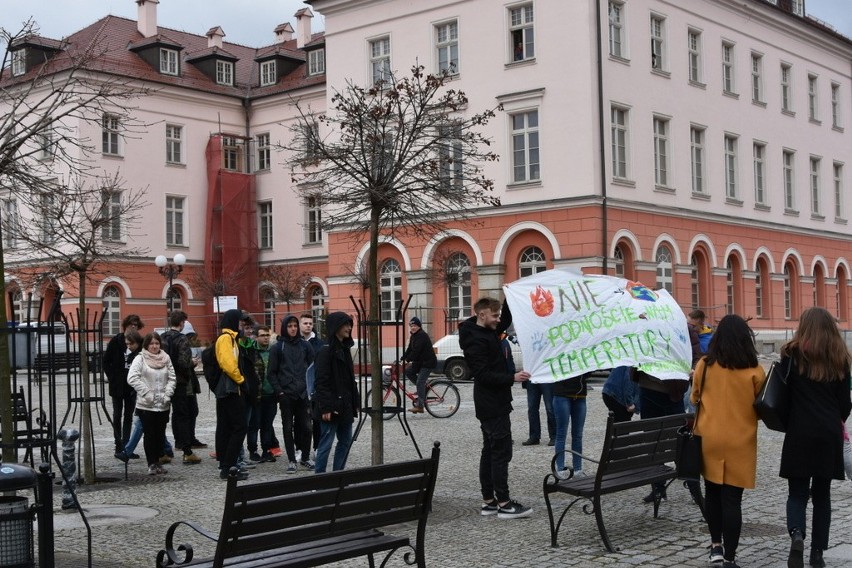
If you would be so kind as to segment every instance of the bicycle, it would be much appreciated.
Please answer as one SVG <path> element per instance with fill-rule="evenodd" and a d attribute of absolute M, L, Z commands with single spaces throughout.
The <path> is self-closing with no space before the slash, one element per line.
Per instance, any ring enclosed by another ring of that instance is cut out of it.
<path fill-rule="evenodd" d="M 428 379 L 426 385 L 426 400 L 424 406 L 426 411 L 431 415 L 437 418 L 449 418 L 457 412 L 460 404 L 460 395 L 456 386 L 448 379 Z M 400 404 L 400 392 L 413 402 L 417 399 L 416 384 L 413 392 L 406 389 L 399 377 L 400 363 L 382 366 L 382 383 L 383 393 L 382 400 L 383 420 L 389 420 L 403 410 Z M 367 391 L 366 398 L 368 405 L 372 403 L 371 389 Z"/>

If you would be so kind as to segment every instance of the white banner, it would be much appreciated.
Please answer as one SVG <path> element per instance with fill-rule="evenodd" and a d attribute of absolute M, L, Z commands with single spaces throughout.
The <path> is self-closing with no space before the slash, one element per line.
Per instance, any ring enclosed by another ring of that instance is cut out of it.
<path fill-rule="evenodd" d="M 653 290 L 639 283 L 612 276 L 585 275 L 570 269 L 556 269 L 546 271 L 506 284 L 503 288 L 513 316 L 513 325 L 522 350 L 524 369 L 532 374 L 531 381 L 538 383 L 554 382 L 595 370 L 632 365 L 659 379 L 687 379 L 691 367 L 692 353 L 686 319 L 681 309 L 666 290 Z"/>

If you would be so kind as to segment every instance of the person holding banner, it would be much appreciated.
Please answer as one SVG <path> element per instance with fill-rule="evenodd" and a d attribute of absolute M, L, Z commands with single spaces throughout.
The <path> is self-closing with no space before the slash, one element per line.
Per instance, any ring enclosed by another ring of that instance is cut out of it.
<path fill-rule="evenodd" d="M 553 383 L 553 406 L 556 419 L 556 434 L 555 438 L 556 470 L 555 474 L 558 478 L 563 479 L 568 477 L 564 464 L 565 458 L 565 446 L 568 427 L 571 426 L 571 447 L 573 471 L 573 477 L 582 477 L 587 475 L 582 469 L 582 440 L 587 408 L 587 386 L 586 381 L 589 373 Z"/>
<path fill-rule="evenodd" d="M 512 410 L 512 384 L 527 381 L 531 375 L 523 370 L 512 374 L 507 371 L 506 360 L 501 352 L 500 335 L 511 325 L 512 317 L 507 303 L 502 306 L 498 300 L 486 297 L 479 300 L 474 306 L 475 315 L 459 324 L 459 342 L 474 382 L 473 394 L 476 417 L 480 421 L 483 438 L 483 446 L 480 459 L 479 476 L 483 501 L 480 512 L 484 516 L 496 515 L 501 519 L 524 518 L 531 516 L 532 509 L 510 499 L 508 483 L 508 467 L 512 457 L 512 442 L 510 414 Z"/>

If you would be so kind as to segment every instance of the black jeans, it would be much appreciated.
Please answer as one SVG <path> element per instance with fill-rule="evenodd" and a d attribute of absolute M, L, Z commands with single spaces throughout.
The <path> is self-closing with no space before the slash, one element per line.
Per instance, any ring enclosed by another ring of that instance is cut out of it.
<path fill-rule="evenodd" d="M 127 386 L 128 392 L 122 396 L 112 397 L 112 406 L 113 410 L 112 421 L 116 452 L 123 451 L 129 439 L 132 427 L 133 417 L 136 401 L 136 391 Z"/>
<path fill-rule="evenodd" d="M 716 543 L 722 542 L 724 546 L 724 559 L 733 563 L 741 534 L 742 522 L 741 504 L 744 489 L 723 484 L 716 484 L 705 479 L 705 512 L 711 538 L 711 542 Z"/>
<path fill-rule="evenodd" d="M 831 500 L 830 489 L 831 479 L 825 478 L 788 478 L 788 497 L 786 507 L 788 533 L 795 529 L 799 529 L 806 536 L 806 511 L 809 493 L 813 504 L 813 510 L 811 544 L 812 549 L 824 550 L 828 548 L 829 533 L 831 520 Z"/>
<path fill-rule="evenodd" d="M 495 418 L 480 420 L 483 437 L 483 446 L 480 460 L 479 475 L 483 500 L 490 503 L 495 497 L 499 503 L 504 503 L 510 500 L 508 484 L 508 467 L 512 457 L 512 441 L 510 415 L 506 414 Z"/>
<path fill-rule="evenodd" d="M 275 436 L 274 429 L 274 420 L 278 411 L 278 405 L 274 396 L 262 396 L 257 409 L 257 413 L 259 417 L 259 427 L 261 448 L 264 452 L 268 452 L 274 445 Z"/>
<path fill-rule="evenodd" d="M 308 421 L 308 403 L 307 398 L 292 399 L 284 396 L 279 399 L 285 448 L 289 462 L 295 462 L 295 449 L 299 449 L 302 453 L 302 461 L 310 459 L 311 441 L 311 427 Z"/>
<path fill-rule="evenodd" d="M 608 410 L 612 411 L 614 416 L 614 422 L 619 422 L 630 421 L 633 416 L 633 412 L 626 410 L 628 409 L 613 397 L 603 392 L 602 397 L 603 401 Z"/>
<path fill-rule="evenodd" d="M 192 454 L 191 446 L 195 438 L 194 423 L 195 419 L 199 411 L 196 395 L 179 394 L 172 397 L 172 427 L 174 438 L 174 447 L 180 449 L 186 454 Z"/>
<path fill-rule="evenodd" d="M 237 465 L 241 448 L 246 435 L 247 425 L 245 411 L 245 396 L 241 394 L 231 394 L 226 397 L 216 399 L 216 451 L 221 470 L 227 470 Z"/>
<path fill-rule="evenodd" d="M 256 453 L 258 448 L 258 435 L 260 428 L 260 402 L 250 402 L 246 401 L 246 414 L 247 426 L 246 443 L 249 453 Z"/>
<path fill-rule="evenodd" d="M 166 433 L 166 428 L 169 418 L 169 411 L 164 411 L 160 412 L 137 409 L 136 413 L 140 418 L 143 430 L 143 445 L 148 465 L 158 464 L 160 458 L 164 453 L 163 443 Z"/>

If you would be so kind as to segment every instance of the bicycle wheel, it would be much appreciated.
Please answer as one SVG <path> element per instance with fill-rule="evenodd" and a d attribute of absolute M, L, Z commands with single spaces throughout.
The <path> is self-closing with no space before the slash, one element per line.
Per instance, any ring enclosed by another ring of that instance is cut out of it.
<path fill-rule="evenodd" d="M 389 388 L 384 390 L 382 406 L 383 416 L 383 420 L 390 420 L 401 411 L 399 394 L 396 388 Z M 366 400 L 372 403 L 372 394 L 371 389 L 367 391 Z"/>
<path fill-rule="evenodd" d="M 425 408 L 431 415 L 437 418 L 447 418 L 453 416 L 458 410 L 460 403 L 460 395 L 456 386 L 449 381 L 441 379 L 426 383 L 426 401 Z"/>

